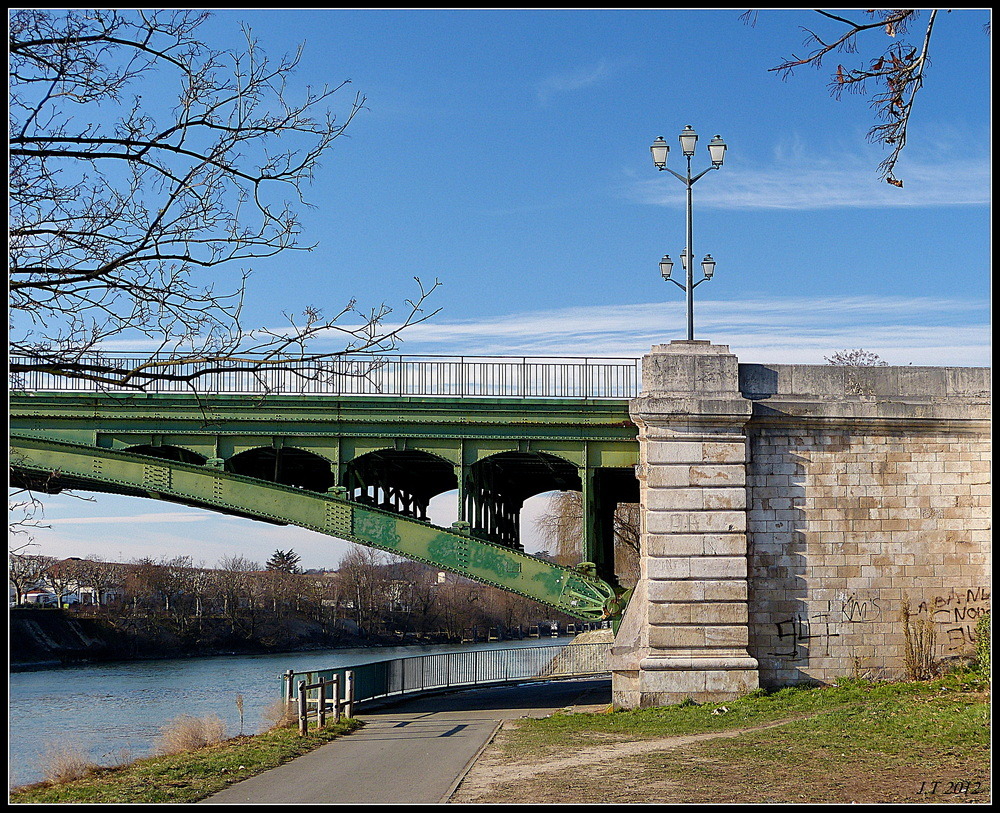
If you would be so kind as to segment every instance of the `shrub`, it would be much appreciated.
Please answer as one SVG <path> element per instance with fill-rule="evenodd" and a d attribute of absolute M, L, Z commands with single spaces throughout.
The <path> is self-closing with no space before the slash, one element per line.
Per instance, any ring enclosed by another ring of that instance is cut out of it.
<path fill-rule="evenodd" d="M 97 766 L 87 758 L 83 750 L 79 745 L 68 743 L 50 744 L 46 749 L 43 758 L 43 775 L 46 782 L 51 785 L 58 785 L 83 778 L 90 774 Z"/>
<path fill-rule="evenodd" d="M 215 715 L 200 718 L 189 715 L 182 715 L 163 727 L 157 745 L 157 753 L 165 755 L 174 754 L 197 750 L 221 742 L 225 739 L 225 726 L 221 719 Z"/>
<path fill-rule="evenodd" d="M 976 641 L 975 639 L 976 653 L 976 659 L 979 670 L 989 677 L 991 670 L 991 629 L 990 612 L 986 611 L 978 620 L 975 629 Z"/>
<path fill-rule="evenodd" d="M 900 614 L 904 635 L 904 658 L 907 680 L 926 680 L 934 676 L 935 666 L 934 660 L 935 634 L 933 623 L 929 618 L 914 619 L 911 612 L 908 597 L 904 596 Z"/>
<path fill-rule="evenodd" d="M 297 712 L 294 706 L 290 703 L 281 700 L 277 700 L 264 709 L 263 716 L 268 725 L 268 730 L 287 727 L 297 724 Z"/>

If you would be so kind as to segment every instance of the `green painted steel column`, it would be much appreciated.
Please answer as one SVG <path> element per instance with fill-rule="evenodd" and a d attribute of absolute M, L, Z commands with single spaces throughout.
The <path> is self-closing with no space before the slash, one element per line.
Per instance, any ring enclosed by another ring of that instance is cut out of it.
<path fill-rule="evenodd" d="M 603 481 L 600 469 L 589 467 L 581 471 L 583 519 L 582 520 L 584 560 L 594 565 L 596 576 L 613 584 L 617 583 L 614 555 L 614 516 L 616 507 L 615 496 Z"/>
<path fill-rule="evenodd" d="M 460 462 L 454 466 L 457 482 L 457 522 L 468 522 L 466 507 L 466 485 L 465 480 L 466 474 L 465 451 L 465 438 L 459 440 L 458 458 Z"/>

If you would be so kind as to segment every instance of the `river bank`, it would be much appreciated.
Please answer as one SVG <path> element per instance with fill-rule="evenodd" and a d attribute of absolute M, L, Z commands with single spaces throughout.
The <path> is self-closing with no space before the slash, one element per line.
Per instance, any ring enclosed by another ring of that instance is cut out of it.
<path fill-rule="evenodd" d="M 163 729 L 181 716 L 221 720 L 228 736 L 261 732 L 273 724 L 273 711 L 283 695 L 283 675 L 287 670 L 302 671 L 348 668 L 375 661 L 482 649 L 566 644 L 567 638 L 507 642 L 349 647 L 249 655 L 226 655 L 102 662 L 16 672 L 9 675 L 9 780 L 17 785 L 37 781 L 50 749 L 74 746 L 96 765 L 119 764 L 122 753 L 137 757 L 150 755 Z"/>
<path fill-rule="evenodd" d="M 259 655 L 304 652 L 343 648 L 366 648 L 453 643 L 446 636 L 388 635 L 367 635 L 350 621 L 322 624 L 298 617 L 269 619 L 242 630 L 228 619 L 216 618 L 189 619 L 182 627 L 160 617 L 91 616 L 58 608 L 11 608 L 9 615 L 9 664 L 11 671 L 25 671 L 96 663 L 137 661 L 229 655 Z"/>

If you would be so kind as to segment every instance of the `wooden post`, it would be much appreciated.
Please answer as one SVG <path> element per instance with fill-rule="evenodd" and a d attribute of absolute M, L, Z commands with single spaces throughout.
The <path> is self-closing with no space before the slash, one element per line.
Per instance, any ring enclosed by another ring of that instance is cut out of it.
<path fill-rule="evenodd" d="M 334 719 L 336 723 L 340 723 L 342 710 L 340 686 L 340 675 L 335 673 L 332 678 L 333 688 L 333 697 Z"/>
<path fill-rule="evenodd" d="M 293 682 L 294 670 L 289 669 L 284 673 L 286 702 L 291 702 L 293 698 Z"/>
<path fill-rule="evenodd" d="M 298 704 L 299 734 L 304 737 L 307 732 L 307 713 L 306 692 L 305 688 L 306 682 L 302 679 L 298 684 Z"/>
<path fill-rule="evenodd" d="M 326 724 L 326 680 L 322 677 L 318 677 L 318 725 L 320 729 L 324 728 Z"/>
<path fill-rule="evenodd" d="M 345 701 L 346 705 L 345 709 L 347 718 L 353 718 L 354 692 L 354 670 L 349 670 L 345 672 Z"/>

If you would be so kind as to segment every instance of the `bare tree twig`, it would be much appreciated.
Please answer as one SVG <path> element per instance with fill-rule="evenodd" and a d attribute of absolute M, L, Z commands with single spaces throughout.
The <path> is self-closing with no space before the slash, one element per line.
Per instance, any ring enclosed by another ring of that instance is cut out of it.
<path fill-rule="evenodd" d="M 864 57 L 857 68 L 838 63 L 829 85 L 831 95 L 838 99 L 844 91 L 868 95 L 878 123 L 869 130 L 868 141 L 889 146 L 889 154 L 879 165 L 880 176 L 893 186 L 902 187 L 904 182 L 895 176 L 895 168 L 907 140 L 908 129 L 917 93 L 922 88 L 929 61 L 930 41 L 938 10 L 890 9 L 864 11 L 867 20 L 862 21 L 818 8 L 816 12 L 825 20 L 838 24 L 835 34 L 826 35 L 805 26 L 807 54 L 800 56 L 793 54 L 771 70 L 787 80 L 801 66 L 822 67 L 824 59 L 834 53 L 857 54 L 860 48 L 859 40 L 863 37 L 868 41 L 872 33 L 883 32 L 891 41 L 872 56 Z M 914 46 L 907 38 L 908 28 L 922 17 L 927 10 L 927 22 L 919 43 Z M 750 26 L 756 23 L 756 12 L 748 11 L 741 16 Z"/>
<path fill-rule="evenodd" d="M 223 369 L 261 371 L 288 366 L 303 376 L 308 364 L 349 354 L 395 349 L 403 330 L 435 315 L 424 308 L 437 284 L 422 286 L 394 326 L 386 323 L 393 310 L 383 303 L 364 314 L 351 299 L 330 319 L 310 305 L 301 322 L 286 315 L 286 328 L 247 329 L 242 321 L 249 272 L 242 264 L 291 251 L 309 251 L 295 206 L 307 205 L 302 194 L 320 161 L 366 104 L 361 93 L 349 100 L 342 120 L 325 107 L 349 82 L 304 90 L 297 100 L 288 91 L 301 54 L 269 60 L 248 30 L 242 50 L 215 51 L 197 37 L 207 14 L 188 10 L 149 11 L 17 9 L 10 16 L 10 228 L 9 232 L 10 370 L 15 385 L 26 374 L 42 372 L 103 386 L 143 390 L 157 381 L 195 382 Z M 155 340 L 156 351 L 127 368 L 100 358 L 99 352 L 109 341 Z M 340 348 L 324 352 L 311 350 L 313 340 L 339 337 Z M 174 103 L 153 96 L 146 88 L 179 87 Z"/>

